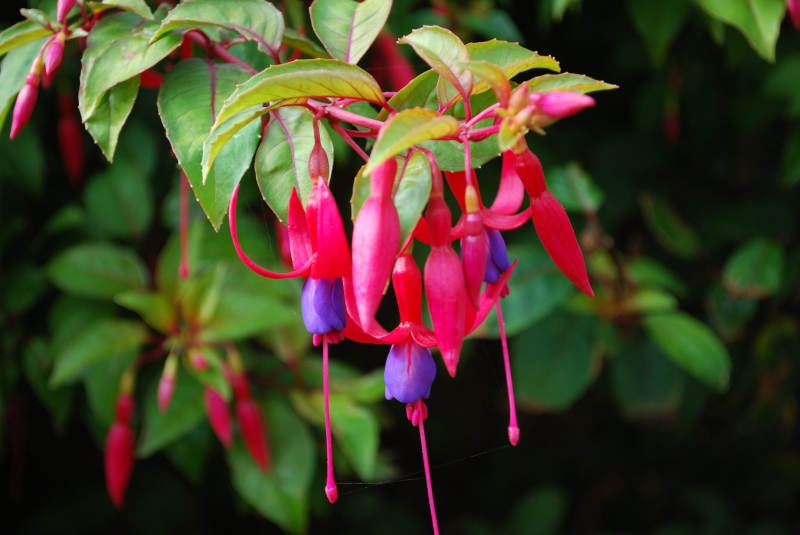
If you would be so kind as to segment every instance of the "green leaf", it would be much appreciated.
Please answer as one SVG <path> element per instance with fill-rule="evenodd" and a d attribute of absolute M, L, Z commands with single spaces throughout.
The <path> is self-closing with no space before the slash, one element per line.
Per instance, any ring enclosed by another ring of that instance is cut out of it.
<path fill-rule="evenodd" d="M 312 23 L 315 32 L 332 57 L 348 63 L 356 64 L 364 55 L 380 32 L 387 20 L 392 7 L 392 0 L 365 0 L 359 3 L 353 0 L 315 0 L 309 9 Z"/>
<path fill-rule="evenodd" d="M 0 281 L 0 309 L 14 315 L 26 312 L 37 302 L 48 289 L 43 270 L 27 262 L 23 262 L 4 269 L 3 275 Z"/>
<path fill-rule="evenodd" d="M 33 128 L 24 128 L 14 140 L 10 140 L 8 136 L 11 127 L 2 129 L 0 136 L 0 174 L 5 179 L 13 182 L 21 190 L 35 197 L 40 197 L 44 190 L 45 174 L 45 153 L 41 137 Z M 8 55 L 6 61 L 11 58 L 15 51 Z"/>
<path fill-rule="evenodd" d="M 656 239 L 666 250 L 681 258 L 690 258 L 696 255 L 700 247 L 699 238 L 693 229 L 686 224 L 667 202 L 660 198 L 644 192 L 640 197 L 640 204 L 645 217 L 645 220 Z"/>
<path fill-rule="evenodd" d="M 376 142 L 364 171 L 366 175 L 372 172 L 377 166 L 415 146 L 427 141 L 457 136 L 460 130 L 460 124 L 455 118 L 422 108 L 416 108 L 408 110 L 404 110 L 392 116 L 383 128 Z"/>
<path fill-rule="evenodd" d="M 137 457 L 142 458 L 148 457 L 157 451 L 174 442 L 197 426 L 204 419 L 205 410 L 202 385 L 193 378 L 184 369 L 179 368 L 176 378 L 175 388 L 168 411 L 162 414 L 159 410 L 157 396 L 158 381 L 152 381 L 145 394 L 143 406 L 143 421 L 142 432 L 137 447 Z"/>
<path fill-rule="evenodd" d="M 283 43 L 287 46 L 300 51 L 312 58 L 326 59 L 330 59 L 328 52 L 306 36 L 301 34 L 290 28 L 286 28 L 284 32 Z"/>
<path fill-rule="evenodd" d="M 213 450 L 217 441 L 209 427 L 201 423 L 178 440 L 165 447 L 162 451 L 170 460 L 194 485 L 201 485 L 204 471 L 209 455 Z"/>
<path fill-rule="evenodd" d="M 473 86 L 473 74 L 462 65 L 471 59 L 468 50 L 461 40 L 449 30 L 435 26 L 425 26 L 398 40 L 398 42 L 411 45 L 419 56 L 427 63 L 440 75 L 441 79 L 437 86 L 437 96 L 440 107 L 445 108 L 452 102 L 447 93 L 447 84 L 451 85 L 462 97 L 471 95 Z"/>
<path fill-rule="evenodd" d="M 510 293 L 501 303 L 507 337 L 515 336 L 548 316 L 565 303 L 575 294 L 575 288 L 558 270 L 542 247 L 520 246 L 512 246 L 507 250 L 511 259 L 518 258 L 518 264 L 508 283 Z M 494 338 L 500 337 L 496 311 L 493 310 L 477 334 Z"/>
<path fill-rule="evenodd" d="M 212 29 L 221 28 L 235 32 L 248 40 L 257 42 L 260 50 L 276 58 L 282 42 L 285 25 L 282 14 L 272 3 L 261 0 L 227 0 L 223 3 L 216 0 L 194 0 L 182 3 L 170 11 L 158 30 L 152 37 L 152 43 L 176 30 L 184 30 L 188 28 Z"/>
<path fill-rule="evenodd" d="M 581 213 L 596 213 L 604 202 L 605 195 L 588 174 L 575 162 L 563 166 L 550 169 L 547 174 L 548 189 L 559 200 L 566 210 Z"/>
<path fill-rule="evenodd" d="M 150 227 L 153 216 L 153 204 L 152 195 L 146 176 L 139 175 L 125 160 L 121 160 L 90 178 L 84 193 L 84 199 L 91 228 L 100 234 L 111 237 L 141 239 Z"/>
<path fill-rule="evenodd" d="M 560 91 L 566 91 L 584 94 L 605 90 L 617 89 L 618 86 L 601 81 L 595 80 L 587 76 L 568 73 L 560 74 L 548 74 L 539 76 L 525 82 L 533 92 L 546 93 Z"/>
<path fill-rule="evenodd" d="M 700 4 L 711 16 L 736 28 L 742 33 L 756 52 L 769 62 L 775 62 L 775 47 L 780 31 L 780 26 L 785 14 L 786 4 L 783 0 L 700 0 Z"/>
<path fill-rule="evenodd" d="M 257 153 L 255 166 L 256 178 L 263 197 L 266 202 L 282 222 L 286 223 L 288 215 L 288 204 L 292 189 L 296 189 L 304 206 L 312 189 L 312 183 L 308 169 L 309 159 L 314 146 L 313 115 L 309 110 L 299 107 L 287 107 L 271 111 L 271 120 Z M 329 165 L 329 180 L 334 160 L 334 146 L 326 129 L 320 127 L 320 141 L 328 157 Z"/>
<path fill-rule="evenodd" d="M 42 38 L 36 41 L 28 43 L 12 50 L 7 54 L 0 67 L 0 128 L 4 123 L 7 115 L 16 96 L 25 84 L 27 75 L 32 64 L 47 38 Z"/>
<path fill-rule="evenodd" d="M 46 271 L 49 279 L 62 291 L 75 296 L 109 300 L 118 293 L 127 290 L 143 290 L 149 282 L 147 271 L 140 259 L 130 250 L 113 245 L 88 243 L 75 246 L 59 254 L 47 266 Z"/>
<path fill-rule="evenodd" d="M 611 365 L 611 378 L 615 397 L 626 417 L 643 418 L 669 414 L 675 411 L 680 404 L 686 380 L 680 369 L 667 358 L 657 345 L 644 338 L 638 337 L 624 345 L 619 354 Z"/>
<path fill-rule="evenodd" d="M 28 20 L 18 23 L 0 32 L 0 56 L 31 42 L 53 35 L 53 32 L 32 21 Z M 42 48 L 40 43 L 38 48 Z"/>
<path fill-rule="evenodd" d="M 223 263 L 216 263 L 198 275 L 189 280 L 181 296 L 181 307 L 183 318 L 192 324 L 200 326 L 204 324 L 215 314 L 222 292 L 227 266 Z M 194 272 L 197 273 L 197 267 Z"/>
<path fill-rule="evenodd" d="M 724 342 L 728 343 L 738 340 L 744 334 L 748 323 L 758 310 L 758 301 L 751 299 L 742 299 L 731 296 L 721 284 L 716 284 L 707 294 L 705 302 L 707 312 L 709 317 L 709 321 Z"/>
<path fill-rule="evenodd" d="M 373 412 L 351 400 L 349 395 L 331 395 L 330 400 L 330 409 L 332 430 L 338 445 L 361 479 L 369 481 L 374 479 L 378 451 L 380 439 L 380 426 L 377 418 Z"/>
<path fill-rule="evenodd" d="M 254 274 L 237 260 L 228 266 L 226 279 L 221 291 L 220 297 L 214 313 L 207 323 L 203 324 L 198 338 L 205 342 L 237 341 L 245 339 L 278 326 L 291 324 L 299 312 L 296 303 L 289 305 L 284 301 L 280 282 L 266 279 Z"/>
<path fill-rule="evenodd" d="M 485 37 L 498 37 L 508 41 L 523 42 L 524 38 L 510 14 L 501 9 L 492 9 L 487 12 L 468 12 L 459 18 L 459 22 L 468 28 Z"/>
<path fill-rule="evenodd" d="M 234 487 L 243 499 L 256 508 L 258 512 L 290 533 L 305 533 L 308 520 L 308 493 L 315 466 L 314 442 L 308 427 L 286 404 L 274 396 L 260 404 L 269 436 L 272 459 L 272 470 L 264 474 L 257 466 L 241 442 L 237 440 L 227 456 Z"/>
<path fill-rule="evenodd" d="M 133 13 L 122 12 L 111 15 L 100 20 L 90 33 L 87 42 L 87 48 L 83 56 L 79 96 L 79 108 L 84 123 L 94 114 L 106 92 L 118 84 L 136 76 L 156 64 L 181 44 L 181 36 L 171 33 L 152 45 L 148 43 L 166 14 L 166 8 L 162 6 L 156 11 L 154 21 L 146 20 Z"/>
<path fill-rule="evenodd" d="M 689 373 L 710 386 L 722 390 L 727 389 L 731 364 L 730 358 L 727 350 L 710 328 L 693 317 L 683 313 L 650 315 L 643 320 L 643 326 L 653 341 L 679 366 Z"/>
<path fill-rule="evenodd" d="M 414 108 L 424 108 L 434 110 L 438 109 L 436 90 L 439 77 L 436 71 L 428 70 L 415 78 L 389 100 L 389 104 L 397 111 L 401 111 Z M 389 113 L 384 109 L 378 114 L 377 119 L 383 121 L 387 120 Z"/>
<path fill-rule="evenodd" d="M 147 19 L 153 19 L 153 13 L 145 2 L 145 0 L 102 0 L 102 5 L 104 6 L 113 7 L 132 12 L 141 17 Z"/>
<path fill-rule="evenodd" d="M 783 250 L 779 243 L 773 242 L 762 238 L 758 238 L 748 242 L 737 249 L 725 265 L 723 276 L 723 281 L 726 289 L 733 296 L 744 298 L 758 299 L 776 294 L 780 289 L 783 277 L 785 260 Z"/>
<path fill-rule="evenodd" d="M 64 343 L 74 338 L 75 334 L 90 324 L 112 317 L 116 307 L 112 304 L 85 300 L 66 295 L 61 295 L 52 307 L 48 319 L 48 325 L 52 334 L 50 341 L 50 349 L 55 352 L 59 351 Z"/>
<path fill-rule="evenodd" d="M 490 89 L 492 84 L 486 78 L 487 70 L 486 66 L 481 66 L 481 61 L 498 68 L 509 80 L 519 74 L 534 69 L 546 69 L 559 72 L 560 68 L 559 64 L 554 58 L 547 56 L 540 56 L 535 52 L 526 49 L 516 43 L 511 43 L 504 41 L 492 40 L 487 42 L 473 43 L 465 45 L 472 61 L 464 66 L 482 78 L 475 81 L 472 91 L 472 95 L 480 94 Z M 444 91 L 448 99 L 448 107 L 461 99 L 461 95 L 450 86 L 438 87 Z M 481 69 L 484 73 L 474 72 L 475 68 Z"/>
<path fill-rule="evenodd" d="M 56 387 L 78 377 L 88 366 L 107 359 L 119 353 L 135 350 L 146 342 L 148 335 L 147 330 L 141 323 L 127 320 L 113 319 L 100 321 L 85 327 L 63 345 L 55 357 L 53 373 L 50 379 L 50 386 Z"/>
<path fill-rule="evenodd" d="M 101 97 L 93 113 L 85 119 L 85 126 L 109 162 L 113 162 L 114 156 L 121 131 L 135 103 L 140 84 L 140 77 L 136 76 L 114 86 Z"/>
<path fill-rule="evenodd" d="M 641 257 L 631 262 L 627 267 L 628 274 L 636 284 L 644 286 L 657 286 L 665 289 L 680 297 L 686 294 L 687 288 L 680 278 L 666 267 L 653 259 L 645 257 Z"/>
<path fill-rule="evenodd" d="M 218 64 L 200 59 L 190 59 L 181 62 L 166 76 L 159 91 L 158 108 L 169 140 L 181 166 L 188 177 L 196 197 L 216 230 L 220 229 L 234 189 L 249 166 L 256 149 L 260 131 L 258 122 L 252 122 L 235 134 L 221 150 L 213 163 L 213 167 L 204 179 L 202 170 L 203 146 L 211 130 L 221 102 L 235 91 L 237 85 L 245 81 L 249 75 L 243 68 L 230 64 Z"/>
<path fill-rule="evenodd" d="M 598 320 L 592 316 L 577 316 L 560 313 L 554 315 L 523 333 L 515 340 L 512 355 L 512 366 L 515 378 L 515 389 L 520 402 L 538 410 L 564 411 L 581 396 L 595 378 L 599 370 L 599 364 L 593 350 L 598 328 Z"/>
<path fill-rule="evenodd" d="M 670 312 L 678 309 L 678 304 L 677 299 L 671 294 L 655 288 L 639 288 L 626 296 L 620 305 L 620 312 L 627 314 L 643 314 L 661 312 Z"/>
<path fill-rule="evenodd" d="M 52 370 L 53 358 L 45 340 L 41 338 L 35 338 L 26 345 L 22 355 L 22 371 L 38 398 L 52 415 L 54 427 L 59 431 L 63 430 L 72 409 L 74 394 L 74 389 L 64 387 L 53 389 L 48 385 L 48 378 Z"/>
<path fill-rule="evenodd" d="M 477 87 L 480 83 L 488 84 L 495 93 L 499 101 L 507 104 L 511 91 L 511 86 L 510 81 L 502 69 L 486 61 L 472 61 L 462 64 L 466 68 L 479 78 L 475 85 Z M 473 93 L 478 93 L 474 89 Z"/>
<path fill-rule="evenodd" d="M 430 165 L 427 155 L 418 151 L 413 151 L 403 160 L 403 165 L 399 167 L 399 184 L 395 187 L 393 200 L 397 208 L 401 226 L 401 243 L 405 243 L 415 228 L 427 204 L 432 186 L 432 177 Z"/>
<path fill-rule="evenodd" d="M 117 294 L 114 298 L 115 302 L 120 305 L 139 314 L 146 323 L 159 332 L 163 334 L 167 334 L 177 329 L 177 320 L 175 312 L 170 302 L 161 294 L 153 292 L 131 290 Z"/>
<path fill-rule="evenodd" d="M 511 535 L 554 535 L 559 532 L 568 510 L 568 497 L 564 491 L 555 487 L 545 487 L 523 496 L 511 516 L 507 533 Z"/>
<path fill-rule="evenodd" d="M 117 353 L 110 358 L 89 366 L 83 376 L 83 382 L 88 403 L 92 411 L 102 425 L 108 427 L 114 422 L 116 403 L 119 393 L 122 376 L 137 357 L 136 350 Z"/>
<path fill-rule="evenodd" d="M 310 59 L 272 66 L 261 72 L 239 86 L 233 94 L 226 100 L 214 126 L 218 126 L 235 115 L 250 107 L 272 101 L 290 98 L 353 98 L 366 100 L 378 104 L 383 104 L 385 99 L 379 86 L 367 72 L 354 65 L 347 64 L 338 60 Z"/>
<path fill-rule="evenodd" d="M 667 56 L 671 44 L 685 22 L 690 9 L 690 3 L 686 0 L 664 0 L 657 2 L 649 0 L 628 0 L 628 4 L 635 26 L 647 44 L 654 65 L 658 66 L 662 65 Z"/>

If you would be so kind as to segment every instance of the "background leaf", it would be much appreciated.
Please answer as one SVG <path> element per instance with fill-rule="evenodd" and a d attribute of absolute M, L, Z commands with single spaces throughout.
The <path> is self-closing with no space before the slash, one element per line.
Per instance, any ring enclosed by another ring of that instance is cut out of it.
<path fill-rule="evenodd" d="M 654 65 L 659 66 L 663 64 L 673 40 L 685 22 L 691 6 L 687 0 L 666 0 L 659 2 L 653 2 L 646 0 L 628 0 L 628 5 L 635 25 L 648 47 Z"/>
<path fill-rule="evenodd" d="M 774 62 L 775 58 L 775 46 L 780 30 L 780 25 L 784 15 L 786 6 L 784 0 L 700 0 L 701 6 L 713 17 L 739 29 L 754 49 L 766 60 Z"/>
<path fill-rule="evenodd" d="M 142 290 L 149 282 L 147 271 L 139 258 L 128 249 L 106 244 L 93 244 L 87 243 L 72 247 L 56 256 L 48 265 L 46 270 L 49 279 L 61 290 L 75 296 L 110 300 L 115 294 L 127 290 Z"/>
<path fill-rule="evenodd" d="M 366 0 L 360 3 L 353 0 L 315 0 L 309 9 L 312 22 L 315 32 L 332 57 L 348 63 L 356 64 L 364 55 L 380 32 L 386 22 L 392 7 L 392 0 Z"/>
<path fill-rule="evenodd" d="M 785 263 L 783 250 L 778 243 L 759 238 L 749 241 L 738 248 L 725 265 L 723 279 L 725 287 L 732 296 L 743 298 L 761 298 L 773 295 L 780 289 L 782 281 Z"/>

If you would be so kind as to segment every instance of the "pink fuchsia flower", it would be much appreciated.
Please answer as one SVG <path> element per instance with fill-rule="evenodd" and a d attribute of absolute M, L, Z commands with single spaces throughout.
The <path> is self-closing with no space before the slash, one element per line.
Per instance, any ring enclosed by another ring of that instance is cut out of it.
<path fill-rule="evenodd" d="M 46 52 L 44 60 L 44 74 L 42 82 L 45 89 L 49 88 L 60 67 L 64 54 L 66 43 L 66 29 L 64 29 L 53 38 Z"/>
<path fill-rule="evenodd" d="M 85 159 L 83 142 L 84 136 L 84 130 L 77 112 L 77 104 L 72 96 L 67 93 L 61 93 L 58 98 L 59 118 L 57 129 L 57 135 L 59 150 L 64 170 L 72 186 L 78 186 L 82 181 L 85 169 Z"/>
<path fill-rule="evenodd" d="M 123 508 L 125 493 L 129 483 L 135 459 L 135 439 L 130 421 L 135 407 L 135 402 L 131 394 L 121 394 L 117 401 L 115 420 L 108 432 L 105 445 L 105 471 L 107 490 L 112 501 L 117 508 Z"/>
<path fill-rule="evenodd" d="M 787 0 L 787 8 L 792 22 L 794 26 L 798 29 L 800 29 L 800 0 Z"/>
<path fill-rule="evenodd" d="M 476 190 L 473 186 L 467 185 L 465 189 L 465 200 L 466 210 L 464 228 L 465 234 L 461 241 L 461 257 L 464 274 L 464 278 L 467 295 L 475 309 L 479 306 L 480 293 L 486 268 L 487 257 L 486 242 L 484 235 L 484 229 L 483 220 L 480 213 L 480 205 Z"/>
<path fill-rule="evenodd" d="M 403 403 L 412 403 L 423 398 L 429 398 L 432 385 L 436 375 L 436 366 L 430 350 L 420 345 L 411 338 L 403 342 L 392 346 L 389 352 L 385 366 L 384 377 L 386 387 L 385 396 L 387 400 L 395 399 Z"/>
<path fill-rule="evenodd" d="M 550 125 L 560 119 L 574 115 L 586 108 L 595 106 L 595 100 L 591 97 L 587 95 L 579 93 L 557 91 L 546 93 L 532 93 L 529 98 L 529 103 L 534 106 L 531 121 L 538 126 L 542 127 Z"/>
<path fill-rule="evenodd" d="M 232 444 L 232 426 L 230 413 L 227 402 L 218 392 L 213 389 L 206 387 L 204 393 L 204 398 L 206 410 L 210 425 L 215 434 L 226 449 L 230 448 Z"/>
<path fill-rule="evenodd" d="M 238 369 L 241 365 L 237 364 L 236 369 L 231 369 L 227 375 L 233 391 L 236 417 L 243 440 L 248 451 L 253 459 L 264 473 L 270 470 L 270 452 L 265 430 L 260 413 L 252 398 L 248 381 L 242 370 Z"/>
<path fill-rule="evenodd" d="M 397 170 L 396 159 L 390 159 L 372 172 L 371 178 L 371 194 L 362 207 L 354 224 L 352 243 L 353 255 L 352 266 L 353 274 L 352 278 L 357 311 L 361 324 L 368 330 L 373 327 L 375 313 L 378 309 L 400 247 L 401 232 L 399 216 L 392 198 L 392 191 Z"/>
<path fill-rule="evenodd" d="M 41 78 L 41 56 L 34 63 L 31 71 L 27 76 L 25 84 L 18 94 L 15 104 L 12 116 L 12 123 L 10 133 L 10 139 L 14 139 L 27 124 L 31 118 L 38 96 L 38 89 Z"/>

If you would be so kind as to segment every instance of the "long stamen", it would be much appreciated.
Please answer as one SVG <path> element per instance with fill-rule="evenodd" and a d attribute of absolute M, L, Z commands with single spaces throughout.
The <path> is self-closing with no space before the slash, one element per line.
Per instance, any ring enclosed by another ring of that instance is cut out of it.
<path fill-rule="evenodd" d="M 426 441 L 424 427 L 424 416 L 420 414 L 419 423 L 420 437 L 427 487 L 430 510 L 434 533 L 434 535 L 439 535 L 439 531 L 435 508 L 430 471 Z M 417 410 L 421 411 L 421 407 L 419 405 L 423 405 L 423 401 L 419 400 Z"/>
<path fill-rule="evenodd" d="M 503 351 L 509 404 L 510 414 L 510 420 L 508 430 L 508 434 L 510 442 L 513 446 L 517 445 L 520 435 L 520 431 L 517 423 L 517 419 L 515 401 L 508 347 L 500 300 L 498 299 L 496 306 L 497 315 Z"/>
<path fill-rule="evenodd" d="M 187 176 L 182 170 L 180 180 L 180 234 L 181 256 L 179 271 L 180 277 L 184 279 L 189 276 L 190 270 L 188 249 L 189 215 L 189 203 L 188 199 L 189 191 L 189 181 Z"/>
<path fill-rule="evenodd" d="M 328 358 L 328 341 L 326 336 L 323 336 L 323 384 L 324 406 L 325 419 L 326 441 L 327 465 L 327 477 L 325 491 L 330 503 L 335 503 L 338 498 L 338 490 L 334 479 L 331 428 L 329 406 Z"/>

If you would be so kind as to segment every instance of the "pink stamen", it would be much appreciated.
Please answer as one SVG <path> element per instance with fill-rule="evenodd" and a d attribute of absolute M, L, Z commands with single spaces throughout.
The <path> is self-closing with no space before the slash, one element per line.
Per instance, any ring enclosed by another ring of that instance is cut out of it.
<path fill-rule="evenodd" d="M 439 531 L 435 508 L 430 470 L 426 440 L 424 428 L 424 421 L 427 417 L 427 408 L 421 398 L 414 405 L 408 405 L 413 407 L 411 420 L 413 425 L 419 427 L 422 452 L 427 487 L 430 511 L 433 527 L 434 535 L 439 535 Z"/>
<path fill-rule="evenodd" d="M 325 491 L 330 503 L 335 503 L 338 498 L 338 490 L 334 479 L 331 428 L 330 420 L 329 401 L 328 362 L 328 342 L 327 337 L 323 337 L 323 388 L 326 438 L 327 468 L 327 477 Z"/>
<path fill-rule="evenodd" d="M 181 256 L 179 271 L 180 277 L 184 279 L 188 278 L 190 271 L 188 249 L 189 217 L 189 204 L 188 200 L 189 190 L 189 181 L 187 175 L 181 170 L 180 187 L 180 234 Z"/>
<path fill-rule="evenodd" d="M 500 300 L 498 300 L 496 306 L 497 315 L 503 351 L 509 404 L 510 414 L 510 420 L 508 430 L 509 441 L 515 447 L 518 443 L 520 435 L 517 419 L 514 392 L 510 364 L 509 353 L 505 329 Z"/>

